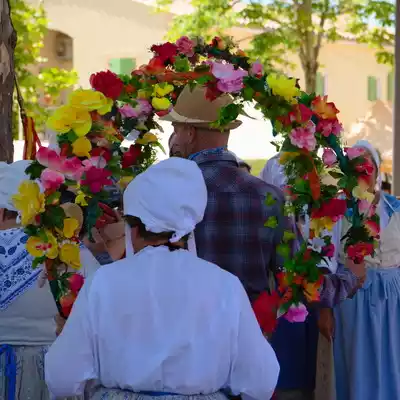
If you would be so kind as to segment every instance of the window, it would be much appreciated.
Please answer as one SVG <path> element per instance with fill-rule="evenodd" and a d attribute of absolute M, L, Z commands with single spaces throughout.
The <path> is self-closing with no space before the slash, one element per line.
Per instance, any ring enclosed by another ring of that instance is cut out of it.
<path fill-rule="evenodd" d="M 380 100 L 380 88 L 379 81 L 376 77 L 370 76 L 368 78 L 368 100 L 372 102 L 377 101 L 379 98 Z"/>
<path fill-rule="evenodd" d="M 109 62 L 109 69 L 113 72 L 117 74 L 128 75 L 130 75 L 133 70 L 134 70 L 136 66 L 136 62 L 135 59 L 129 58 L 121 58 L 117 59 L 111 59 Z"/>
<path fill-rule="evenodd" d="M 393 102 L 394 100 L 394 72 L 392 71 L 388 73 L 387 80 L 387 101 L 389 102 Z"/>
<path fill-rule="evenodd" d="M 326 75 L 320 74 L 322 73 L 317 72 L 316 79 L 316 94 L 320 96 L 324 96 L 325 95 L 327 91 L 326 84 Z"/>

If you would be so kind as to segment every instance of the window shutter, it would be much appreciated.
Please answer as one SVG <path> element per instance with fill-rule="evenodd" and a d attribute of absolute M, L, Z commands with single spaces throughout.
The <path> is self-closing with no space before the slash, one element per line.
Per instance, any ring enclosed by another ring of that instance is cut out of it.
<path fill-rule="evenodd" d="M 389 73 L 387 79 L 387 99 L 389 102 L 393 102 L 394 100 L 394 72 L 392 71 L 390 72 Z"/>
<path fill-rule="evenodd" d="M 317 72 L 316 77 L 316 95 L 323 96 L 325 95 L 325 77 L 321 73 Z"/>
<path fill-rule="evenodd" d="M 121 58 L 119 59 L 111 59 L 109 62 L 109 69 L 113 72 L 117 74 L 128 75 L 130 75 L 133 70 L 135 69 L 136 65 L 135 59 L 129 58 Z"/>
<path fill-rule="evenodd" d="M 372 101 L 376 101 L 378 99 L 377 86 L 377 80 L 375 77 L 369 76 L 368 79 L 368 100 L 374 102 Z"/>

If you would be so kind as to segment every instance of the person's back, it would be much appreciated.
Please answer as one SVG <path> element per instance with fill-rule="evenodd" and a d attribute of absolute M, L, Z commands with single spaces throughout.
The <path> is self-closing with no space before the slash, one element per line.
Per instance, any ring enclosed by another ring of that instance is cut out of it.
<path fill-rule="evenodd" d="M 284 200 L 282 192 L 277 188 L 268 184 L 238 168 L 237 160 L 229 151 L 222 151 L 218 153 L 212 153 L 202 152 L 192 158 L 198 164 L 203 173 L 208 192 L 208 203 L 203 221 L 196 227 L 195 234 L 198 256 L 216 264 L 237 276 L 243 284 L 251 299 L 268 288 L 269 270 L 275 271 L 280 261 L 276 255 L 276 247 L 281 241 L 284 223 L 283 210 Z M 268 220 L 272 222 L 270 226 L 265 226 Z M 267 196 L 270 201 L 266 202 Z"/>

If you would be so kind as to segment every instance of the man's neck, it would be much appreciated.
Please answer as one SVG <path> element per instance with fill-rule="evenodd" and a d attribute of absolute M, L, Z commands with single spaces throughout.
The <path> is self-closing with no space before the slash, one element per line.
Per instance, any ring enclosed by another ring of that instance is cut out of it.
<path fill-rule="evenodd" d="M 227 146 L 222 146 L 220 147 L 210 148 L 201 150 L 192 154 L 188 157 L 189 160 L 193 160 L 195 158 L 200 155 L 204 155 L 204 156 L 208 155 L 217 154 L 221 154 L 225 151 L 227 151 Z"/>

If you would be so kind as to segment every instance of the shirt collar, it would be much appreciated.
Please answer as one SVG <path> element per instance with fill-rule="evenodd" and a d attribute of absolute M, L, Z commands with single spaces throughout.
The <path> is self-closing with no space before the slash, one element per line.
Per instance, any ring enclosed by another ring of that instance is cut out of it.
<path fill-rule="evenodd" d="M 239 168 L 239 165 L 236 156 L 229 151 L 228 151 L 226 147 L 216 147 L 218 148 L 207 149 L 193 154 L 189 156 L 189 160 L 195 161 L 198 164 L 200 164 L 212 161 L 227 161 L 235 163 Z"/>

